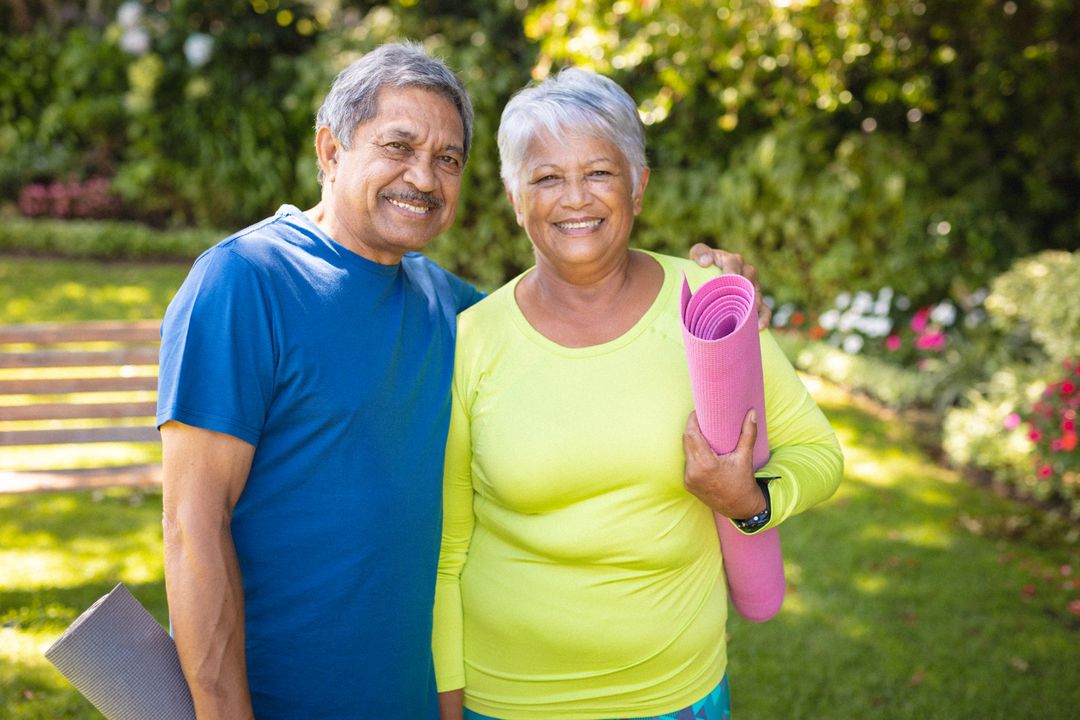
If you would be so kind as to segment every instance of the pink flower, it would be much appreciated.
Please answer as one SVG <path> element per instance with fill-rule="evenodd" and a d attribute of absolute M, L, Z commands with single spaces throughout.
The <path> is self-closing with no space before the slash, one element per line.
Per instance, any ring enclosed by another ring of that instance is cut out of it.
<path fill-rule="evenodd" d="M 1037 474 L 1041 478 L 1046 478 L 1050 477 L 1054 473 L 1050 465 L 1044 464 L 1038 468 Z"/>
<path fill-rule="evenodd" d="M 913 331 L 917 333 L 921 333 L 924 332 L 927 326 L 930 312 L 930 307 L 925 307 L 917 311 L 911 321 L 910 325 Z"/>
<path fill-rule="evenodd" d="M 1032 429 L 1028 435 L 1028 439 L 1032 442 L 1036 443 L 1040 441 L 1042 437 L 1042 435 L 1040 431 L 1036 429 Z"/>
<path fill-rule="evenodd" d="M 895 352 L 901 349 L 902 345 L 902 341 L 899 335 L 894 334 L 887 337 L 885 341 L 885 345 L 888 350 L 892 352 Z"/>
<path fill-rule="evenodd" d="M 1004 427 L 1010 430 L 1014 429 L 1020 425 L 1021 420 L 1020 416 L 1016 413 L 1011 413 L 1007 415 L 1004 421 Z"/>
<path fill-rule="evenodd" d="M 1065 419 L 1061 424 L 1061 429 L 1065 432 L 1075 431 L 1075 420 Z"/>
<path fill-rule="evenodd" d="M 1068 395 L 1072 393 L 1076 388 L 1075 384 L 1069 380 L 1065 380 L 1061 385 L 1061 391 L 1063 395 Z"/>
<path fill-rule="evenodd" d="M 915 344 L 918 349 L 927 350 L 939 350 L 945 347 L 946 341 L 945 335 L 940 332 L 922 334 L 917 338 Z"/>

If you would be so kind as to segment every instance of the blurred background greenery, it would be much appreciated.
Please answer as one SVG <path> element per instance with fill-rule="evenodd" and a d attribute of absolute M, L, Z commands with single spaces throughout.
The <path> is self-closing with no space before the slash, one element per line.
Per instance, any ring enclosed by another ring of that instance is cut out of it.
<path fill-rule="evenodd" d="M 1077 363 L 1080 319 L 1080 4 L 1072 0 L 674 0 L 486 0 L 361 2 L 345 0 L 96 0 L 17 0 L 0 6 L 0 253 L 101 260 L 190 259 L 217 239 L 272 212 L 283 202 L 309 207 L 318 197 L 312 141 L 314 112 L 335 74 L 358 55 L 387 40 L 418 39 L 459 72 L 477 104 L 476 136 L 457 223 L 429 248 L 434 259 L 485 288 L 495 287 L 532 263 L 528 241 L 515 225 L 501 189 L 494 138 L 501 109 L 515 89 L 573 63 L 611 75 L 634 95 L 647 128 L 653 182 L 633 239 L 636 245 L 681 255 L 698 240 L 742 253 L 758 266 L 777 311 L 777 329 L 792 331 L 800 365 L 849 384 L 897 407 L 928 406 L 940 416 L 941 442 L 951 461 L 978 469 L 988 478 L 1080 517 L 1080 457 L 1075 430 Z"/>
<path fill-rule="evenodd" d="M 1055 628 L 1076 640 L 1080 585 L 1071 575 L 1080 541 L 1080 459 L 1076 423 L 1080 400 L 1080 5 L 1076 0 L 399 0 L 381 3 L 340 0 L 8 0 L 0 15 L 0 323 L 158 317 L 190 260 L 216 240 L 273 212 L 283 202 L 308 208 L 319 197 L 312 143 L 314 113 L 337 71 L 382 41 L 418 39 L 460 73 L 477 106 L 476 135 L 456 224 L 429 248 L 435 260 L 489 290 L 531 265 L 531 251 L 502 194 L 494 137 L 501 109 L 516 89 L 568 65 L 586 66 L 613 77 L 635 97 L 647 130 L 652 178 L 633 241 L 638 246 L 682 255 L 697 241 L 743 253 L 758 267 L 775 311 L 775 331 L 800 369 L 877 400 L 876 420 L 840 404 L 828 407 L 849 449 L 887 455 L 895 431 L 930 454 L 896 488 L 933 495 L 915 482 L 938 463 L 1024 503 L 1025 512 L 987 520 L 967 494 L 944 521 L 951 532 L 987 538 L 977 572 L 992 575 L 993 547 L 1009 558 L 1034 536 L 1041 582 L 1055 587 L 1054 617 L 1033 642 L 1050 649 Z M 1034 651 L 1011 656 L 988 681 L 958 688 L 917 667 L 907 685 L 853 698 L 850 713 L 891 716 L 881 704 L 938 681 L 936 698 L 980 695 L 1028 671 Z M 853 493 L 868 493 L 864 516 L 878 502 L 880 456 L 848 471 Z M 1073 700 L 1042 708 L 1068 716 L 1079 686 L 1074 669 L 1040 677 L 1037 695 L 1054 686 L 1073 688 Z M 1021 629 L 1000 632 L 968 627 L 952 640 L 1002 646 Z M 935 602 L 929 584 L 923 597 L 893 602 L 900 637 L 919 620 L 901 606 Z M 40 595 L 20 590 L 0 619 L 18 625 Z M 108 583 L 99 578 L 47 626 L 53 632 Z M 821 533 L 847 531 L 843 504 L 823 511 Z M 958 599 L 979 581 L 962 573 L 945 593 Z M 957 717 L 946 710 L 908 709 L 895 717 Z M 874 594 L 843 579 L 823 593 Z M 768 664 L 769 648 L 750 672 L 785 674 Z M 836 704 L 807 696 L 807 716 Z M 850 668 L 827 667 L 858 674 L 868 659 L 853 654 Z M 28 500 L 9 501 L 9 517 L 20 517 Z M 903 574 L 912 568 L 904 558 L 883 571 Z M 981 717 L 1010 717 L 976 702 Z"/>

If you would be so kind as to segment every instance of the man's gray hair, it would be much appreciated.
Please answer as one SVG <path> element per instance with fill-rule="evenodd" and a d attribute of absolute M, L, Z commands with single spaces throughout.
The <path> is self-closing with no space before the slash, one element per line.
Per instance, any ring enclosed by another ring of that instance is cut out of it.
<path fill-rule="evenodd" d="M 634 187 L 647 166 L 644 130 L 636 105 L 628 93 L 612 80 L 596 73 L 576 68 L 567 68 L 537 84 L 531 85 L 517 92 L 503 110 L 498 133 L 498 143 L 502 180 L 513 194 L 517 195 L 529 143 L 538 132 L 546 129 L 556 141 L 563 142 L 569 137 L 584 135 L 609 141 L 622 151 L 630 166 L 632 183 Z"/>
<path fill-rule="evenodd" d="M 443 95 L 458 110 L 464 131 L 464 154 L 467 159 L 471 144 L 474 121 L 474 113 L 470 98 L 462 82 L 442 60 L 434 58 L 417 42 L 387 43 L 369 52 L 348 66 L 338 74 L 316 115 L 316 130 L 326 126 L 346 150 L 350 149 L 355 130 L 358 125 L 375 117 L 378 112 L 378 91 L 384 87 L 395 88 L 417 87 Z M 320 169 L 319 182 L 323 179 Z"/>

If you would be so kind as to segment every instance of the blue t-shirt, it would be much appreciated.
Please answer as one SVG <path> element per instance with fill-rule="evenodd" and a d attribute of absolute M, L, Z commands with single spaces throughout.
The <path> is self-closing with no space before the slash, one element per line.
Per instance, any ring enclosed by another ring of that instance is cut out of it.
<path fill-rule="evenodd" d="M 157 423 L 176 421 L 238 437 L 256 447 L 249 479 L 234 511 L 231 527 L 243 579 L 246 619 L 246 659 L 255 714 L 260 720 L 305 718 L 434 717 L 437 713 L 430 652 L 432 607 L 441 529 L 441 479 L 449 410 L 456 313 L 477 301 L 481 293 L 420 255 L 408 254 L 396 267 L 375 264 L 338 245 L 296 208 L 285 205 L 277 214 L 221 242 L 200 257 L 166 312 L 162 332 Z"/>

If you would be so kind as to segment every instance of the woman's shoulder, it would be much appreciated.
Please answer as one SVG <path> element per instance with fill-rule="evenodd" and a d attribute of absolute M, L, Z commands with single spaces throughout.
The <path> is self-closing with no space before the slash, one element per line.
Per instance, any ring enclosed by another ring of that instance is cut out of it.
<path fill-rule="evenodd" d="M 706 281 L 718 275 L 720 271 L 714 266 L 702 267 L 692 260 L 685 258 L 668 255 L 647 250 L 639 250 L 655 259 L 664 270 L 666 275 L 674 275 L 680 278 L 685 275 L 692 289 L 695 289 Z"/>
<path fill-rule="evenodd" d="M 458 333 L 459 337 L 479 332 L 486 332 L 504 323 L 509 322 L 514 309 L 514 290 L 523 273 L 493 291 L 458 315 Z"/>

